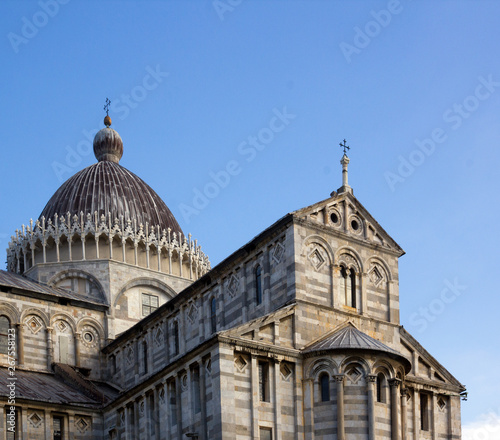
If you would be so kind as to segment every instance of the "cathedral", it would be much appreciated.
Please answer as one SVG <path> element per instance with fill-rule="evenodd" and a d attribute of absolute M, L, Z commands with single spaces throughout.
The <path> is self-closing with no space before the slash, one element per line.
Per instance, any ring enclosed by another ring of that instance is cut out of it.
<path fill-rule="evenodd" d="M 0 440 L 81 440 L 85 439 L 218 440 L 432 440 L 461 438 L 460 404 L 466 389 L 400 324 L 398 262 L 404 251 L 354 196 L 348 181 L 348 155 L 342 157 L 342 186 L 324 200 L 285 215 L 213 268 L 196 239 L 184 232 L 165 203 L 146 182 L 119 164 L 124 145 L 108 117 L 92 143 L 97 162 L 71 176 L 54 194 L 36 220 L 16 231 L 8 246 L 6 271 L 0 269 Z"/>

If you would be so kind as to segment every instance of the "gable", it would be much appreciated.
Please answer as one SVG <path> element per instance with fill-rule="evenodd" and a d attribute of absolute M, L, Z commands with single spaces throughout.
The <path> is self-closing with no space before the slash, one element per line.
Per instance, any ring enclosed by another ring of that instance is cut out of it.
<path fill-rule="evenodd" d="M 294 216 L 341 235 L 382 247 L 387 250 L 391 250 L 399 256 L 404 255 L 404 251 L 396 242 L 379 224 L 356 198 L 348 192 L 340 194 L 333 193 L 332 197 L 296 211 L 293 214 Z"/>
<path fill-rule="evenodd" d="M 458 388 L 458 391 L 465 391 L 465 387 L 444 367 L 426 350 L 422 347 L 420 343 L 403 328 L 400 329 L 401 343 L 401 352 L 408 358 L 412 360 L 412 369 L 407 378 L 411 381 L 418 383 L 444 387 Z"/>
<path fill-rule="evenodd" d="M 228 330 L 223 331 L 218 334 L 236 339 L 242 339 L 252 341 L 256 341 L 260 344 L 278 345 L 283 347 L 294 348 L 293 323 L 293 316 L 295 312 L 295 305 L 289 305 L 263 316 Z"/>

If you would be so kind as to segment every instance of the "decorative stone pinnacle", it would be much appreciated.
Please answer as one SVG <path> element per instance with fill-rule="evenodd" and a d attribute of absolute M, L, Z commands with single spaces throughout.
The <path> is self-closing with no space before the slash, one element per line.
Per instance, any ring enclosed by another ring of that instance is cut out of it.
<path fill-rule="evenodd" d="M 352 194 L 353 192 L 351 188 L 348 183 L 348 165 L 350 161 L 347 155 L 347 151 L 345 150 L 350 150 L 350 147 L 346 143 L 345 138 L 339 145 L 343 150 L 344 154 L 340 162 L 342 166 L 342 187 L 337 190 L 339 194 L 340 193 L 348 192 Z"/>

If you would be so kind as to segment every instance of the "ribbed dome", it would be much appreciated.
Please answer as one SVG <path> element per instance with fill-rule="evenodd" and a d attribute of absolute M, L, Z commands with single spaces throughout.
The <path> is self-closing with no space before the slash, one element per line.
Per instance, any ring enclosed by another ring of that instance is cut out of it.
<path fill-rule="evenodd" d="M 103 214 L 107 217 L 110 212 L 112 218 L 136 219 L 138 225 L 160 226 L 162 230 L 171 228 L 172 232 L 182 233 L 180 226 L 169 209 L 163 201 L 150 186 L 137 176 L 122 166 L 114 162 L 104 160 L 88 167 L 79 172 L 70 178 L 56 191 L 43 210 L 39 217 L 54 218 L 54 214 L 64 215 L 68 212 L 72 215 L 84 214 L 98 212 L 99 217 Z"/>

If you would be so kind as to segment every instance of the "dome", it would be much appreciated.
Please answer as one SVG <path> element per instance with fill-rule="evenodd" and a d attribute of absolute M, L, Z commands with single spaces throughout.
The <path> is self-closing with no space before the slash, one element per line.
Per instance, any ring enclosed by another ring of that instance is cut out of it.
<path fill-rule="evenodd" d="M 99 131 L 94 138 L 94 152 L 99 162 L 80 171 L 70 178 L 56 191 L 40 214 L 40 218 L 52 219 L 56 216 L 65 216 L 68 212 L 72 215 L 89 214 L 93 215 L 96 211 L 99 217 L 110 215 L 112 221 L 122 218 L 126 221 L 130 219 L 138 228 L 141 224 L 153 227 L 159 226 L 161 230 L 170 228 L 172 232 L 182 233 L 180 226 L 171 212 L 164 202 L 149 185 L 137 176 L 119 164 L 123 151 L 122 139 L 116 131 L 108 126 Z"/>
<path fill-rule="evenodd" d="M 136 225 L 160 226 L 161 230 L 170 228 L 173 232 L 182 233 L 180 226 L 171 212 L 164 202 L 149 185 L 137 176 L 119 164 L 111 161 L 103 160 L 80 171 L 70 178 L 56 191 L 40 214 L 40 218 L 53 219 L 55 215 L 61 216 L 69 213 L 73 215 L 98 213 L 99 217 L 110 214 L 113 222 L 115 218 L 136 221 Z"/>

